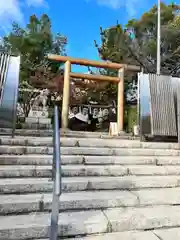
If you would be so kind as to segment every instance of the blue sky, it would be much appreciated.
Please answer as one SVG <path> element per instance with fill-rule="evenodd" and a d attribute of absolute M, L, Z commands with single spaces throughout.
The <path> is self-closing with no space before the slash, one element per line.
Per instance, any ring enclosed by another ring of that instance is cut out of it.
<path fill-rule="evenodd" d="M 27 22 L 30 15 L 34 13 L 40 15 L 45 12 L 49 15 L 52 21 L 53 31 L 56 32 L 60 32 L 68 37 L 68 44 L 67 51 L 68 55 L 81 58 L 98 59 L 97 51 L 94 46 L 94 38 L 100 43 L 100 37 L 99 30 L 100 26 L 106 28 L 115 25 L 117 21 L 122 24 L 125 24 L 130 18 L 137 18 L 146 10 L 150 9 L 158 0 L 82 0 L 75 1 L 73 0 L 0 0 L 0 26 L 3 26 L 0 32 L 0 34 L 8 33 L 12 21 L 15 20 L 23 25 Z M 74 69 L 82 72 L 88 70 L 81 67 L 77 67 Z M 180 4 L 180 0 L 175 2 Z"/>

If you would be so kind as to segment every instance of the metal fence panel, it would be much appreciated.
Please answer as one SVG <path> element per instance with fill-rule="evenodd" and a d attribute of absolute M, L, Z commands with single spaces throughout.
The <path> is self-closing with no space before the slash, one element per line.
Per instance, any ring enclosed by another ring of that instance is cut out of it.
<path fill-rule="evenodd" d="M 171 78 L 171 76 L 165 76 L 161 75 L 159 76 L 154 74 L 150 74 L 149 77 L 150 97 L 150 101 L 152 120 L 152 133 L 153 135 L 166 136 L 177 136 L 176 116 L 175 111 L 174 99 L 173 88 Z"/>
<path fill-rule="evenodd" d="M 177 126 L 178 138 L 178 142 L 180 142 L 180 78 L 178 78 L 172 77 L 172 83 L 174 95 L 175 108 L 176 112 L 176 118 Z"/>
<path fill-rule="evenodd" d="M 177 121 L 178 135 L 178 142 L 180 142 L 180 83 L 178 84 L 177 85 L 177 89 L 176 87 L 177 93 Z"/>
<path fill-rule="evenodd" d="M 149 82 L 149 78 L 148 74 L 145 74 L 141 73 L 140 72 L 138 81 L 139 83 L 139 102 L 140 122 L 140 131 L 143 135 L 152 133 L 151 132 L 151 120 L 150 103 L 150 99 Z"/>
<path fill-rule="evenodd" d="M 0 55 L 0 105 L 1 105 L 3 93 L 4 92 L 5 80 L 7 75 L 8 67 L 9 65 L 10 55 L 2 53 Z"/>
<path fill-rule="evenodd" d="M 180 99 L 180 94 L 177 94 L 179 88 L 176 86 L 180 86 L 180 79 L 175 79 L 170 76 L 164 76 L 160 75 L 160 76 L 153 74 L 145 74 L 139 74 L 140 94 L 140 127 L 141 135 L 150 134 L 156 136 L 178 136 L 178 131 L 180 128 L 180 116 L 177 123 L 178 110 L 180 115 L 180 109 L 177 105 L 177 95 Z M 180 106 L 180 100 L 178 105 Z"/>
<path fill-rule="evenodd" d="M 15 127 L 16 113 L 16 109 L 18 93 L 19 80 L 20 64 L 20 57 L 9 56 L 9 64 L 8 64 L 6 77 L 4 80 L 2 88 L 3 88 L 1 99 L 0 112 L 0 127 L 2 128 L 7 127 L 11 128 Z"/>

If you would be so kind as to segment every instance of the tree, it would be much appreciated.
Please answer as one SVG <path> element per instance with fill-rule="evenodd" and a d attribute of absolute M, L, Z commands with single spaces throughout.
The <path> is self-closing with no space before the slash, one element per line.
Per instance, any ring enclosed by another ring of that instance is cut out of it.
<path fill-rule="evenodd" d="M 65 55 L 65 47 L 67 43 L 67 38 L 63 36 L 59 33 L 55 34 L 52 31 L 51 25 L 51 21 L 48 16 L 48 15 L 44 14 L 39 18 L 35 15 L 31 16 L 28 23 L 24 29 L 15 22 L 12 26 L 12 30 L 9 35 L 4 37 L 3 42 L 3 50 L 8 51 L 21 56 L 20 86 L 23 87 L 24 85 L 36 87 L 36 83 L 35 78 L 38 72 L 44 73 L 43 85 L 49 81 L 59 70 L 60 64 L 50 62 L 45 58 L 47 53 L 51 53 Z M 39 79 L 37 76 L 37 83 L 38 87 L 40 87 Z"/>
<path fill-rule="evenodd" d="M 67 38 L 59 33 L 55 34 L 52 31 L 51 21 L 48 15 L 44 14 L 39 18 L 35 15 L 30 16 L 29 22 L 24 29 L 18 23 L 14 22 L 12 25 L 12 30 L 8 35 L 3 38 L 1 45 L 1 50 L 13 53 L 13 54 L 21 56 L 20 79 L 20 89 L 28 89 L 28 91 L 19 91 L 19 102 L 21 102 L 26 117 L 28 115 L 30 108 L 31 99 L 38 95 L 38 91 L 32 91 L 36 88 L 41 89 L 45 88 L 52 89 L 57 91 L 59 86 L 55 82 L 54 78 L 62 74 L 62 70 L 60 70 L 60 63 L 49 62 L 45 56 L 49 53 L 65 55 L 65 49 L 67 42 Z M 63 83 L 61 80 L 61 86 Z"/>
<path fill-rule="evenodd" d="M 156 43 L 157 37 L 157 7 L 155 4 L 149 11 L 144 13 L 139 19 L 130 19 L 124 28 L 119 24 L 108 29 L 100 29 L 101 43 L 99 46 L 95 40 L 95 45 L 101 58 L 102 59 L 120 63 L 140 65 L 146 73 L 156 73 L 156 51 L 157 47 Z M 179 58 L 180 50 L 180 19 L 179 14 L 180 6 L 173 4 L 167 5 L 161 2 L 161 73 L 164 74 L 176 76 L 180 77 L 180 62 Z M 133 82 L 137 80 L 137 74 L 129 73 L 125 75 L 125 98 L 127 101 L 127 95 L 132 95 L 133 102 L 136 95 Z M 117 91 L 116 86 L 109 84 L 107 87 L 107 91 L 110 97 L 115 98 Z M 104 70 L 105 74 L 110 75 L 118 74 L 116 71 Z"/>
<path fill-rule="evenodd" d="M 156 55 L 157 25 L 157 7 L 155 4 L 150 11 L 143 14 L 139 19 L 135 19 L 129 20 L 125 28 L 118 24 L 114 27 L 103 31 L 101 28 L 101 46 L 95 45 L 98 47 L 98 51 L 102 59 L 122 63 L 120 62 L 131 64 L 137 64 L 143 67 L 144 71 L 150 73 L 156 73 Z M 161 71 L 162 74 L 172 74 L 179 77 L 180 60 L 179 62 L 180 46 L 180 18 L 178 14 L 180 7 L 179 5 L 172 4 L 168 5 L 161 3 Z"/>

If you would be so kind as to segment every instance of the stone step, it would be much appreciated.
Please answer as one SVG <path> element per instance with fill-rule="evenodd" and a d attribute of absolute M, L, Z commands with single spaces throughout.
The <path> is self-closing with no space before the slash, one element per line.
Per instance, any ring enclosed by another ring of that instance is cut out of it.
<path fill-rule="evenodd" d="M 15 136 L 44 136 L 42 137 L 48 136 L 52 136 L 53 134 L 53 130 L 51 129 L 16 129 L 15 132 Z M 64 130 L 60 130 L 60 134 L 66 136 L 70 135 L 71 136 L 78 135 L 84 137 L 82 136 L 91 137 L 101 137 L 99 136 L 104 135 L 108 136 L 108 133 L 102 132 L 88 132 L 78 131 Z M 0 134 L 4 136 L 4 135 L 11 136 L 12 132 L 12 129 L 4 128 L 0 128 Z M 125 134 L 126 136 L 130 136 L 129 134 Z"/>
<path fill-rule="evenodd" d="M 153 231 L 159 239 L 159 240 L 163 239 L 161 240 L 171 240 L 169 239 L 178 240 L 180 237 L 180 227 L 176 227 L 178 228 L 172 228 L 168 229 L 158 230 Z"/>
<path fill-rule="evenodd" d="M 61 155 L 61 161 L 63 165 L 72 164 L 98 165 L 114 165 L 112 164 L 121 165 L 174 165 L 172 166 L 180 165 L 180 157 L 178 156 L 170 156 L 172 157 L 166 156 L 92 156 L 82 155 L 84 156 L 76 155 Z M 5 155 L 0 155 L 0 165 L 52 165 L 52 155 L 32 155 L 34 154 L 28 155 L 7 155 L 3 154 Z"/>
<path fill-rule="evenodd" d="M 180 176 L 124 176 L 120 177 L 70 177 L 62 178 L 62 189 L 64 192 L 92 190 L 103 190 L 126 189 L 152 188 L 176 187 L 180 187 Z M 52 192 L 52 182 L 50 178 L 5 178 L 0 180 L 0 194 L 15 193 L 22 193 L 45 192 Z"/>
<path fill-rule="evenodd" d="M 101 234 L 84 237 L 68 238 L 68 240 L 122 240 L 120 239 L 125 240 L 171 240 L 171 239 L 175 240 L 179 240 L 180 232 L 180 228 L 171 228 L 169 229 L 164 229 L 152 231 L 129 231 L 125 232 L 107 233 Z M 38 240 L 49 240 L 47 239 L 35 239 Z M 66 239 L 63 240 L 67 240 L 67 237 Z"/>
<path fill-rule="evenodd" d="M 152 231 L 136 231 L 122 232 L 103 234 L 99 235 L 95 235 L 87 237 L 73 238 L 74 239 L 70 238 L 69 240 L 121 240 L 119 239 L 126 240 L 171 240 L 171 239 L 175 240 L 179 240 L 180 234 L 180 228 L 171 228 L 167 229 L 163 229 Z M 42 239 L 40 240 L 44 240 L 46 239 Z"/>
<path fill-rule="evenodd" d="M 92 138 L 94 139 L 78 138 L 74 138 L 62 137 L 60 138 L 61 146 L 68 147 L 76 147 L 74 146 L 83 147 L 92 147 L 119 148 L 139 148 L 160 149 L 180 149 L 180 145 L 178 143 L 174 143 L 146 142 L 141 142 L 137 140 L 129 140 L 107 139 L 100 139 Z M 3 145 L 10 145 L 15 146 L 13 145 L 22 146 L 47 146 L 51 147 L 53 145 L 52 138 L 53 137 L 17 137 L 13 138 L 7 137 L 1 137 L 0 140 L 0 144 Z"/>
<path fill-rule="evenodd" d="M 87 132 L 81 131 L 61 130 L 60 133 L 61 136 L 66 137 L 74 137 L 83 138 L 85 137 L 89 139 L 90 138 L 95 138 L 116 139 L 139 139 L 139 137 L 135 137 L 128 133 L 123 132 L 118 136 L 111 136 L 106 132 Z M 40 130 L 32 129 L 16 129 L 15 131 L 15 135 L 18 136 L 23 136 L 46 137 L 52 137 L 53 135 L 53 130 L 49 129 L 50 130 L 42 129 L 44 130 L 38 129 Z M 5 129 L 0 128 L 0 135 L 5 136 L 12 136 L 12 129 L 3 128 Z"/>
<path fill-rule="evenodd" d="M 41 238 L 47 238 L 49 234 L 50 218 L 50 214 L 46 213 L 35 213 L 27 215 L 0 217 L 0 240 L 15 240 Z M 106 232 L 107 225 L 107 221 L 102 211 L 96 210 L 98 211 L 91 211 L 67 213 L 59 213 L 59 227 L 58 231 L 60 236 L 65 236 L 63 237 L 71 236 L 75 236 L 81 234 L 88 234 Z"/>
<path fill-rule="evenodd" d="M 60 198 L 59 206 L 61 211 L 79 210 L 116 208 L 123 207 L 137 207 L 157 205 L 180 205 L 180 188 L 164 188 L 162 189 L 155 189 L 133 190 L 125 190 L 117 191 L 119 190 L 95 191 L 79 192 L 63 193 Z M 52 193 L 33 193 L 29 194 L 15 195 L 13 194 L 0 196 L 0 215 L 13 214 L 19 214 L 33 212 L 40 212 L 51 211 L 52 207 Z"/>
<path fill-rule="evenodd" d="M 87 236 L 89 237 L 84 237 L 68 238 L 68 240 L 122 240 L 120 239 L 125 240 L 159 240 L 159 238 L 151 231 L 145 231 L 147 232 L 141 231 L 130 231 L 128 232 L 124 232 L 110 233 L 106 233 L 97 235 Z M 38 240 L 49 240 L 47 239 L 35 239 Z M 174 240 L 180 240 L 175 238 Z M 67 240 L 67 237 L 66 239 L 63 240 Z M 169 238 L 168 240 L 170 240 Z"/>
<path fill-rule="evenodd" d="M 58 235 L 62 237 L 68 237 L 72 236 L 103 233 L 114 232 L 121 232 L 137 230 L 147 230 L 152 229 L 156 232 L 156 229 L 167 227 L 166 228 L 178 227 L 180 224 L 180 206 L 150 206 L 148 207 L 136 208 L 132 207 L 128 208 L 121 208 L 109 209 L 101 211 L 99 210 L 75 212 L 68 212 L 59 214 L 58 230 Z M 34 213 L 34 214 L 14 216 L 0 216 L 0 240 L 24 240 L 31 239 L 48 238 L 49 233 L 50 219 L 50 214 L 46 213 Z"/>
<path fill-rule="evenodd" d="M 60 198 L 59 206 L 61 211 L 76 210 L 101 209 L 113 207 L 135 206 L 138 205 L 138 198 L 134 194 L 129 191 L 119 191 L 113 190 L 115 191 L 95 191 L 63 193 Z M 0 213 L 2 215 L 16 213 L 21 214 L 19 213 L 36 212 L 51 211 L 52 207 L 51 202 L 52 204 L 52 193 L 45 193 L 41 194 L 37 193 L 37 194 L 10 195 L 4 195 L 0 196 L 0 206 L 1 204 Z"/>
<path fill-rule="evenodd" d="M 176 175 L 180 175 L 180 166 L 153 166 L 135 165 L 124 166 L 118 165 L 80 165 L 62 165 L 62 177 L 71 177 L 80 176 L 78 177 L 87 176 L 124 176 L 128 175 L 145 176 L 153 176 Z M 8 178 L 31 177 L 52 177 L 52 166 L 47 166 L 27 165 L 23 166 L 19 165 L 11 165 L 7 166 L 0 166 L 0 178 Z"/>
<path fill-rule="evenodd" d="M 141 148 L 137 149 L 133 148 L 102 148 L 90 147 L 86 148 L 82 147 L 61 147 L 61 154 L 64 155 L 83 155 L 100 156 L 104 156 L 102 155 L 109 156 L 160 156 L 180 156 L 180 150 L 168 149 L 169 150 L 161 149 L 145 149 Z M 13 146 L 1 145 L 0 148 L 0 153 L 3 154 L 13 154 L 17 155 L 28 154 L 53 154 L 53 148 L 51 147 L 43 147 L 17 146 Z"/>
<path fill-rule="evenodd" d="M 142 230 L 157 229 L 166 227 L 179 227 L 180 223 L 179 215 L 180 213 L 180 206 L 147 206 L 149 207 L 136 208 L 132 207 L 124 208 L 116 208 L 108 209 L 103 211 L 109 222 L 110 228 L 112 232 L 126 231 L 137 230 Z"/>
<path fill-rule="evenodd" d="M 33 155 L 0 155 L 0 165 L 51 165 L 52 167 L 52 162 L 53 156 L 51 155 L 37 155 L 31 154 Z M 81 156 L 62 155 L 61 156 L 61 160 L 62 164 L 82 164 L 86 162 L 83 160 L 88 158 Z M 110 164 L 110 157 L 107 157 L 107 160 Z M 97 160 L 97 157 L 94 158 L 96 159 L 91 161 L 93 161 Z M 104 161 L 105 160 L 102 160 L 102 165 Z M 116 161 L 115 159 L 114 161 Z M 89 156 L 88 157 L 89 159 Z M 179 160 L 179 157 L 178 158 Z"/>
<path fill-rule="evenodd" d="M 62 176 L 64 177 L 85 176 L 121 176 L 128 175 L 128 168 L 127 168 L 123 166 L 110 165 L 105 167 L 103 166 L 95 166 L 89 165 L 91 166 L 79 165 L 63 165 L 62 168 Z M 0 178 L 15 178 L 22 177 L 51 177 L 52 175 L 52 166 L 20 166 L 14 165 L 16 166 L 11 165 L 13 166 L 0 166 Z M 178 170 L 176 171 L 172 169 L 171 173 L 178 173 Z M 180 172 L 180 167 L 179 169 L 179 174 Z"/>

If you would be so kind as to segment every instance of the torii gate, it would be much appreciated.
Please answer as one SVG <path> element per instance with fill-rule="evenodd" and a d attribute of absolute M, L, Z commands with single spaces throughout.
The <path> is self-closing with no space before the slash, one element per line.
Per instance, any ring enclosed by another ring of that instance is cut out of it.
<path fill-rule="evenodd" d="M 67 56 L 62 56 L 51 54 L 49 54 L 48 57 L 49 60 L 65 63 L 64 76 L 63 98 L 62 109 L 62 128 L 65 129 L 68 127 L 68 117 L 69 109 L 70 87 L 70 78 L 85 79 L 96 81 L 110 81 L 118 84 L 117 103 L 117 120 L 118 132 L 119 132 L 123 131 L 124 119 L 124 72 L 127 71 L 134 71 L 139 72 L 141 68 L 139 66 L 123 64 L 108 62 L 90 60 L 84 59 L 74 58 Z M 112 77 L 110 76 L 89 74 L 75 73 L 71 72 L 71 64 L 75 64 L 78 65 L 95 67 L 102 68 L 117 69 L 118 71 L 118 76 L 116 77 Z"/>

